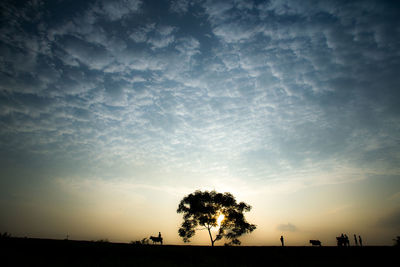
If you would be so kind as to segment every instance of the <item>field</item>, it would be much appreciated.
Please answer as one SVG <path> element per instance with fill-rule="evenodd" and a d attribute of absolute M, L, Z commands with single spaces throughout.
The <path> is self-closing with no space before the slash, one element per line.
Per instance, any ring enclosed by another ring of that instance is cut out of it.
<path fill-rule="evenodd" d="M 194 246 L 146 245 L 137 245 L 118 243 L 58 240 L 23 238 L 8 238 L 0 240 L 1 248 L 0 266 L 222 266 L 354 266 L 393 266 L 397 265 L 400 250 L 396 247 L 350 247 L 346 248 L 330 247 L 220 247 Z"/>

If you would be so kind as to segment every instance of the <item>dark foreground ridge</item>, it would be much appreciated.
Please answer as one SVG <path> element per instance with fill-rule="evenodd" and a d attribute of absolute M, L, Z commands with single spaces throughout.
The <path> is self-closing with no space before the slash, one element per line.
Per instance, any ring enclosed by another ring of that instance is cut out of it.
<path fill-rule="evenodd" d="M 35 239 L 30 238 L 10 238 L 0 241 L 2 254 L 0 261 L 0 266 L 216 266 L 220 267 L 225 266 L 332 266 L 390 266 L 395 264 L 399 250 L 395 247 L 272 247 L 218 247 L 196 246 L 144 245 L 137 245 L 121 243 L 96 242 L 64 240 Z"/>

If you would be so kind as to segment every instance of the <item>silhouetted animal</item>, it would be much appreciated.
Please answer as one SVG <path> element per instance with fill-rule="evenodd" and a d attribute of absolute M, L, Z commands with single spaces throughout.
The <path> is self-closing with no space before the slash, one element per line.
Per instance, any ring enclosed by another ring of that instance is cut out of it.
<path fill-rule="evenodd" d="M 148 239 L 152 240 L 153 244 L 156 243 L 160 243 L 162 246 L 163 242 L 163 238 L 161 237 L 150 236 L 150 238 Z"/>
<path fill-rule="evenodd" d="M 321 241 L 317 240 L 310 240 L 309 242 L 314 246 L 321 246 Z"/>

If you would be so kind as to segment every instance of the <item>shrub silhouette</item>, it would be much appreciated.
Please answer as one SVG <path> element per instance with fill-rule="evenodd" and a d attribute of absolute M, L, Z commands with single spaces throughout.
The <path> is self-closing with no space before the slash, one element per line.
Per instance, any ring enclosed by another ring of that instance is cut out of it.
<path fill-rule="evenodd" d="M 177 210 L 178 213 L 183 213 L 183 218 L 184 220 L 178 232 L 183 239 L 184 242 L 189 242 L 191 237 L 195 236 L 196 227 L 201 226 L 207 229 L 210 237 L 211 244 L 213 247 L 215 242 L 223 238 L 230 239 L 229 245 L 240 245 L 238 238 L 245 233 L 249 233 L 255 230 L 256 226 L 247 222 L 243 213 L 251 210 L 251 206 L 243 202 L 237 203 L 233 195 L 229 193 L 217 193 L 215 190 L 210 192 L 206 191 L 203 192 L 198 190 L 186 196 L 182 199 Z M 219 227 L 217 234 L 213 237 L 211 229 Z M 220 217 L 222 215 L 225 217 Z"/>
<path fill-rule="evenodd" d="M 130 244 L 137 245 L 147 245 L 149 244 L 149 240 L 147 238 L 143 238 L 142 240 L 131 241 Z"/>

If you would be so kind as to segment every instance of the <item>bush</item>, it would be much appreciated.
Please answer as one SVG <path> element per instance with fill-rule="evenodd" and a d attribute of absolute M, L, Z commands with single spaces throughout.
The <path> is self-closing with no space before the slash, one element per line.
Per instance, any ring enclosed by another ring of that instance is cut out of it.
<path fill-rule="evenodd" d="M 137 245 L 147 245 L 149 244 L 149 240 L 146 238 L 141 239 L 143 240 L 131 241 L 130 244 Z"/>

